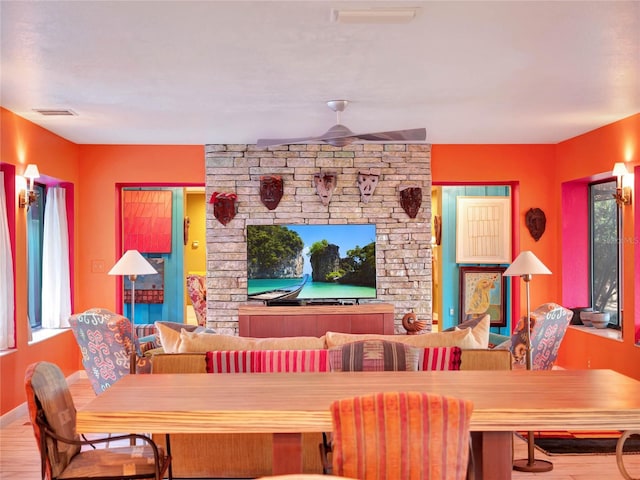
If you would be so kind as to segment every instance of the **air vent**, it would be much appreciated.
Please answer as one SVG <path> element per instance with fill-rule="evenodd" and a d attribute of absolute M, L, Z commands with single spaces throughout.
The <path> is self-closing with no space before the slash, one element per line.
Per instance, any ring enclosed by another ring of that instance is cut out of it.
<path fill-rule="evenodd" d="M 331 14 L 331 20 L 336 23 L 359 24 L 399 24 L 411 22 L 416 16 L 418 12 L 419 8 L 376 8 L 368 9 L 332 9 Z"/>
<path fill-rule="evenodd" d="M 69 109 L 32 109 L 36 112 L 44 116 L 77 116 L 77 113 Z"/>

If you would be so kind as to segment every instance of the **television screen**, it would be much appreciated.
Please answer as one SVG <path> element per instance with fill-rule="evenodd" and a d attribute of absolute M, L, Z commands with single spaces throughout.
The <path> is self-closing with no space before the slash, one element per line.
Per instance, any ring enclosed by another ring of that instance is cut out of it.
<path fill-rule="evenodd" d="M 376 230 L 375 225 L 367 224 L 351 225 L 247 225 L 248 299 L 262 300 L 268 303 L 291 302 L 309 300 L 366 299 L 376 298 L 376 259 L 375 252 Z"/>

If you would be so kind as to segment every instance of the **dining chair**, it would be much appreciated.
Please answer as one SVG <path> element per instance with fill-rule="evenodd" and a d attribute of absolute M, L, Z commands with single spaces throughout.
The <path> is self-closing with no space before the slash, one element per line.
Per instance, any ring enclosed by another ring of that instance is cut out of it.
<path fill-rule="evenodd" d="M 286 474 L 284 475 L 280 475 L 260 477 L 260 478 L 256 480 L 329 480 L 333 479 L 344 480 L 354 480 L 347 477 L 340 477 L 331 475 L 309 474 Z"/>
<path fill-rule="evenodd" d="M 98 479 L 105 480 L 128 479 L 150 479 L 161 480 L 166 472 L 172 480 L 171 458 L 147 436 L 138 434 L 128 434 L 87 440 L 83 440 L 76 432 L 76 410 L 65 377 L 58 366 L 49 362 L 35 362 L 28 367 L 25 374 L 25 387 L 30 421 L 33 427 L 40 454 L 42 479 L 55 480 L 81 480 Z M 94 448 L 98 444 L 131 439 L 141 442 L 137 445 L 105 448 Z"/>
<path fill-rule="evenodd" d="M 469 473 L 470 445 L 469 427 L 473 406 L 469 400 L 418 392 L 383 392 L 333 401 L 330 406 L 333 428 L 333 474 L 365 480 L 464 480 Z"/>
<path fill-rule="evenodd" d="M 331 371 L 407 371 L 430 370 L 459 370 L 461 365 L 461 349 L 457 347 L 433 347 L 423 348 L 413 347 L 402 343 L 376 339 L 374 339 L 349 343 L 329 349 L 329 358 Z M 333 473 L 332 463 L 329 458 L 333 451 L 331 434 L 323 432 L 323 441 L 319 446 L 320 456 L 323 467 L 323 473 L 328 474 Z"/>

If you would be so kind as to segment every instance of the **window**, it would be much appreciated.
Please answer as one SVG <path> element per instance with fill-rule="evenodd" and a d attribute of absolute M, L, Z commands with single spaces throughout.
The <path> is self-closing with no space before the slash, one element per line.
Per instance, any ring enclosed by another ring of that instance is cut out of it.
<path fill-rule="evenodd" d="M 37 195 L 37 201 L 30 205 L 27 216 L 28 270 L 28 312 L 30 325 L 32 329 L 39 329 L 42 325 L 42 267 L 44 234 L 45 186 L 37 183 L 33 185 Z"/>
<path fill-rule="evenodd" d="M 619 238 L 619 234 L 621 230 L 621 217 L 613 195 L 616 191 L 616 180 L 610 180 L 589 185 L 590 229 L 590 259 L 591 269 L 590 274 L 591 306 L 596 310 L 610 313 L 610 327 L 621 328 L 620 302 L 621 268 L 621 252 Z"/>

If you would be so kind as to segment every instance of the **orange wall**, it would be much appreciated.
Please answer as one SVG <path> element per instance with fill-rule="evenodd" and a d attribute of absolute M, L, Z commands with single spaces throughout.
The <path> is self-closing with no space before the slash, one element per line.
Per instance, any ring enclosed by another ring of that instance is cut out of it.
<path fill-rule="evenodd" d="M 555 157 L 555 147 L 551 145 L 432 145 L 432 174 L 434 183 L 442 182 L 453 183 L 514 182 L 518 184 L 519 198 L 518 213 L 519 225 L 515 226 L 519 231 L 519 245 L 515 245 L 515 251 L 532 250 L 555 275 L 536 277 L 531 286 L 531 304 L 536 305 L 550 301 L 560 302 L 560 258 L 557 249 L 557 240 L 560 231 L 559 216 L 560 189 L 550 173 L 554 171 Z M 537 242 L 530 236 L 525 226 L 524 219 L 527 209 L 539 207 L 545 212 L 547 219 L 545 234 Z M 526 309 L 525 290 L 519 288 L 517 276 L 513 281 L 515 287 L 514 292 L 520 292 L 521 313 L 524 314 Z"/>
<path fill-rule="evenodd" d="M 640 347 L 635 344 L 635 333 L 640 324 L 640 319 L 635 309 L 636 285 L 633 265 L 638 259 L 640 252 L 636 252 L 634 247 L 638 243 L 635 234 L 634 214 L 638 204 L 638 190 L 634 191 L 633 206 L 626 206 L 623 210 L 623 236 L 625 240 L 623 250 L 623 341 L 608 339 L 581 331 L 570 329 L 566 334 L 557 363 L 569 368 L 611 368 L 640 380 Z M 640 114 L 636 114 L 621 121 L 605 126 L 583 135 L 562 142 L 556 146 L 558 163 L 556 170 L 558 183 L 600 176 L 609 176 L 615 162 L 626 161 L 630 172 L 640 164 Z"/>
<path fill-rule="evenodd" d="M 77 224 L 79 244 L 76 274 L 79 287 L 76 299 L 76 311 L 82 311 L 95 306 L 117 311 L 116 292 L 118 278 L 105 274 L 118 259 L 116 212 L 117 184 L 127 183 L 144 184 L 186 184 L 203 185 L 205 174 L 204 146 L 186 146 L 164 145 L 151 146 L 129 145 L 81 145 L 80 150 L 81 161 L 79 174 L 83 182 L 76 195 L 80 220 Z M 95 262 L 102 262 L 103 271 L 91 270 Z"/>
<path fill-rule="evenodd" d="M 80 358 L 78 348 L 71 332 L 65 331 L 50 340 L 28 344 L 27 297 L 26 228 L 25 223 L 26 211 L 18 207 L 18 201 L 15 197 L 16 223 L 15 227 L 16 243 L 16 289 L 16 349 L 0 355 L 0 376 L 2 388 L 0 399 L 0 414 L 4 414 L 24 402 L 24 372 L 30 363 L 41 360 L 47 360 L 58 364 L 67 376 L 80 368 Z M 78 146 L 35 125 L 0 107 L 0 158 L 2 162 L 15 165 L 17 175 L 22 175 L 27 164 L 36 163 L 41 174 L 74 184 L 78 183 L 79 150 Z M 9 199 L 8 208 L 12 207 Z M 75 239 L 77 246 L 77 233 Z"/>
<path fill-rule="evenodd" d="M 1 108 L 1 161 L 16 164 L 16 174 L 21 174 L 26 163 L 38 163 L 41 173 L 75 184 L 75 312 L 96 306 L 116 310 L 116 279 L 105 274 L 117 259 L 115 210 L 117 183 L 174 184 L 203 184 L 205 174 L 203 146 L 75 145 Z M 638 163 L 639 115 L 556 145 L 433 145 L 432 168 L 434 182 L 517 182 L 520 199 L 518 209 L 520 236 L 518 250 L 532 249 L 555 274 L 536 277 L 531 289 L 532 305 L 552 300 L 561 303 L 561 255 L 559 238 L 561 229 L 560 190 L 561 182 L 598 172 L 607 172 L 620 157 L 621 143 L 628 141 L 636 142 L 633 163 Z M 4 414 L 24 401 L 23 375 L 28 363 L 43 359 L 58 363 L 68 375 L 80 368 L 79 355 L 71 332 L 66 332 L 52 339 L 31 345 L 27 345 L 26 312 L 26 262 L 24 213 L 16 204 L 17 322 L 18 349 L 0 356 L 1 391 L 0 414 Z M 639 348 L 632 345 L 632 322 L 625 322 L 625 337 L 619 355 L 610 355 L 613 342 L 580 332 L 569 331 L 560 353 L 560 363 L 569 366 L 584 365 L 588 357 L 592 367 L 611 367 L 639 378 L 636 365 L 640 365 Z M 547 231 L 537 243 L 533 240 L 524 226 L 524 213 L 531 207 L 540 207 L 547 215 Z M 633 269 L 628 266 L 625 270 L 625 319 L 634 318 L 633 285 Z M 632 207 L 625 209 L 625 235 L 634 236 Z M 633 244 L 625 247 L 625 256 L 630 263 L 634 257 Z M 91 267 L 101 263 L 105 271 L 96 271 Z"/>
<path fill-rule="evenodd" d="M 75 188 L 75 220 L 74 311 L 82 311 L 92 307 L 102 307 L 116 311 L 116 278 L 105 274 L 117 260 L 115 215 L 116 183 L 193 184 L 202 185 L 204 180 L 204 146 L 120 146 L 76 145 L 39 127 L 0 107 L 1 117 L 1 161 L 16 165 L 16 175 L 21 175 L 27 163 L 36 163 L 41 174 L 72 183 Z M 16 289 L 17 349 L 0 355 L 0 376 L 2 388 L 0 399 L 0 415 L 8 412 L 24 402 L 24 372 L 31 362 L 46 360 L 58 364 L 67 376 L 81 368 L 80 355 L 72 333 L 68 330 L 53 338 L 29 345 L 27 339 L 27 287 L 25 210 L 19 209 L 16 198 Z M 92 272 L 92 260 L 103 261 L 103 272 Z"/>

